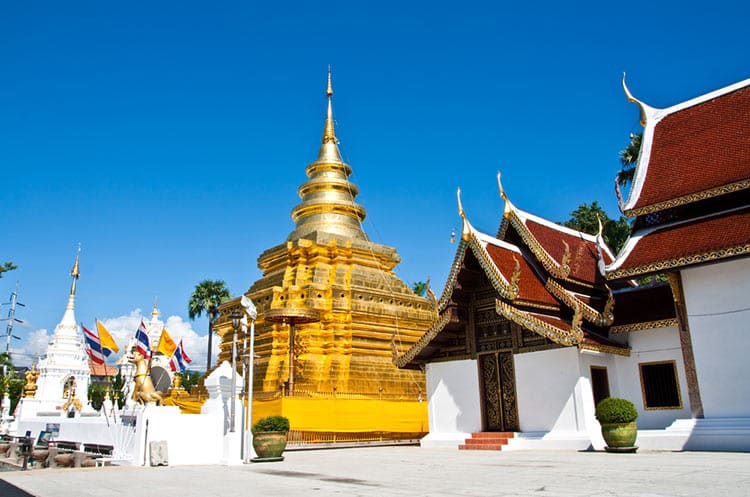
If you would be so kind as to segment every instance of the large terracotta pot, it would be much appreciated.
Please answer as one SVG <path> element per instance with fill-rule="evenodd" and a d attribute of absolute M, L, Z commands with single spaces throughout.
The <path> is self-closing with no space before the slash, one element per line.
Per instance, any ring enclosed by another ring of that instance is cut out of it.
<path fill-rule="evenodd" d="M 637 435 L 637 426 L 635 421 L 628 423 L 605 423 L 601 424 L 602 435 L 607 445 L 606 450 L 614 452 L 634 452 L 636 448 L 635 443 Z"/>
<path fill-rule="evenodd" d="M 253 435 L 253 447 L 257 455 L 256 460 L 279 460 L 283 459 L 282 454 L 285 449 L 287 442 L 287 432 L 258 432 Z"/>

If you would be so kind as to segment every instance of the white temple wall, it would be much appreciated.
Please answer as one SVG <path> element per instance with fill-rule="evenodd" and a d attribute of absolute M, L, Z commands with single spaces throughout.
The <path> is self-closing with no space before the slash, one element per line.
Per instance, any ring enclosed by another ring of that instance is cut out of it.
<path fill-rule="evenodd" d="M 750 417 L 750 390 L 747 386 L 750 378 L 747 367 L 747 352 L 750 346 L 750 257 L 736 260 L 686 269 L 681 272 L 690 331 L 701 398 L 705 417 Z"/>
<path fill-rule="evenodd" d="M 574 347 L 519 354 L 514 355 L 520 428 L 522 432 L 547 432 L 551 431 L 568 432 L 577 432 L 585 429 L 582 407 L 582 399 L 586 389 L 584 385 L 578 385 L 581 378 L 578 349 Z M 588 390 L 590 396 L 590 384 Z"/>
<path fill-rule="evenodd" d="M 426 381 L 428 400 L 429 434 L 421 440 L 421 445 L 427 447 L 437 447 L 442 446 L 454 448 L 473 432 L 481 431 L 481 409 L 480 402 L 478 368 L 476 360 L 460 360 L 462 361 L 436 362 L 426 364 Z"/>
<path fill-rule="evenodd" d="M 633 332 L 629 334 L 628 341 L 632 353 L 629 357 L 613 356 L 616 368 L 609 372 L 611 395 L 629 400 L 634 404 L 639 414 L 637 424 L 640 429 L 664 429 L 677 419 L 684 418 L 690 418 L 690 408 L 684 364 L 678 331 L 676 327 L 669 327 L 656 329 Z M 678 409 L 645 409 L 645 403 L 641 383 L 640 364 L 645 363 L 662 362 L 664 361 L 674 361 L 677 372 L 677 376 L 682 407 Z"/>

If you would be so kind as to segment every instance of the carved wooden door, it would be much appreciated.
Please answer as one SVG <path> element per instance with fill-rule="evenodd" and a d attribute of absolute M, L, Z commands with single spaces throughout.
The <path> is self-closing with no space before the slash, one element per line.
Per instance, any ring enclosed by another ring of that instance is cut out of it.
<path fill-rule="evenodd" d="M 515 378 L 513 362 L 513 356 L 511 352 L 497 352 L 478 356 L 480 372 L 484 431 L 519 431 L 519 426 L 517 408 Z"/>

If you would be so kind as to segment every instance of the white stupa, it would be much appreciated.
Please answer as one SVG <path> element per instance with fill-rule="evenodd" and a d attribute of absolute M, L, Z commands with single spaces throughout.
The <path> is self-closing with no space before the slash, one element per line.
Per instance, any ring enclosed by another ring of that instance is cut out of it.
<path fill-rule="evenodd" d="M 157 349 L 163 330 L 165 330 L 165 325 L 163 321 L 159 319 L 160 313 L 158 309 L 156 299 L 152 311 L 150 321 L 146 322 L 147 331 L 152 351 L 151 368 L 153 378 L 157 369 L 162 367 L 163 371 L 159 370 L 160 375 L 167 374 L 170 385 L 173 377 L 170 367 L 170 357 L 164 355 L 160 352 Z"/>
<path fill-rule="evenodd" d="M 53 411 L 72 410 L 71 405 L 77 411 L 91 409 L 88 404 L 87 395 L 90 378 L 89 360 L 85 348 L 83 336 L 75 317 L 75 297 L 77 280 L 80 276 L 79 267 L 80 247 L 71 273 L 72 281 L 67 307 L 61 320 L 56 326 L 45 355 L 38 364 L 39 377 L 37 381 L 37 390 L 33 400 L 37 411 Z"/>

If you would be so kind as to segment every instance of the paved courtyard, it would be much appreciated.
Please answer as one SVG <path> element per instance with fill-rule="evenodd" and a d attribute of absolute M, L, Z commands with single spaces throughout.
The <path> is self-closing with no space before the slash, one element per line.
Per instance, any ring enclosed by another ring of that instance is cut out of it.
<path fill-rule="evenodd" d="M 381 447 L 287 452 L 285 461 L 234 466 L 186 466 L 149 468 L 123 467 L 42 470 L 0 473 L 0 496 L 5 497 L 32 495 L 42 497 L 81 497 L 125 494 L 134 497 L 167 496 L 181 497 L 240 496 L 256 495 L 275 496 L 532 496 L 750 496 L 750 453 L 642 452 L 635 454 L 612 454 L 597 452 L 544 451 L 496 452 L 426 449 L 409 447 Z M 8 483 L 26 492 L 18 492 Z"/>

